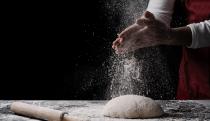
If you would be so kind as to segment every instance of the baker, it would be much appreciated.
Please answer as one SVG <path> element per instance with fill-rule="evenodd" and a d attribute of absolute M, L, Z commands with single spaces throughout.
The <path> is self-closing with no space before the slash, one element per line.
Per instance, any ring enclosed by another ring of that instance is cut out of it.
<path fill-rule="evenodd" d="M 182 2 L 186 12 L 188 25 L 181 27 L 175 28 L 171 28 L 170 25 L 172 17 L 175 0 L 150 0 L 146 12 L 132 25 L 127 28 L 119 34 L 117 39 L 113 43 L 112 47 L 116 53 L 120 54 L 136 50 L 140 48 L 161 45 L 178 45 L 183 46 L 182 53 L 182 57 L 179 70 L 179 79 L 177 93 L 177 99 L 210 99 L 210 0 L 185 0 Z"/>

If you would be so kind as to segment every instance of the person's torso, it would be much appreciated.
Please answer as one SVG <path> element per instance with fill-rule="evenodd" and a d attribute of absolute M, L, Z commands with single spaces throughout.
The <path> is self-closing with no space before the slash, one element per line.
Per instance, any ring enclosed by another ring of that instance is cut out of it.
<path fill-rule="evenodd" d="M 180 71 L 179 76 L 180 76 L 178 89 L 177 93 L 177 98 L 180 99 L 210 99 L 210 47 L 209 47 L 194 49 L 183 47 L 183 53 L 180 67 Z M 210 19 L 210 0 L 185 0 L 184 3 L 185 10 L 187 19 L 187 24 L 202 22 L 202 21 Z"/>

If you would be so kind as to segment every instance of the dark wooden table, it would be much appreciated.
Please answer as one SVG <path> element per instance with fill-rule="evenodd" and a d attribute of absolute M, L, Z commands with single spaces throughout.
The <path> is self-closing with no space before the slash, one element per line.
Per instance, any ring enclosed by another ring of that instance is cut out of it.
<path fill-rule="evenodd" d="M 189 100 L 182 101 L 178 100 L 157 100 L 158 103 L 160 103 L 166 114 L 163 117 L 150 119 L 121 119 L 104 117 L 101 113 L 102 110 L 107 101 L 97 101 L 99 100 L 91 101 L 85 101 L 87 100 L 81 101 L 82 100 L 76 101 L 64 101 L 58 100 L 60 101 L 42 100 L 37 101 L 35 100 L 31 101 L 27 100 L 28 101 L 22 100 L 23 102 L 40 106 L 47 107 L 63 111 L 66 111 L 70 113 L 70 115 L 78 117 L 92 121 L 133 121 L 131 120 L 138 121 L 166 121 L 170 120 L 177 121 L 183 120 L 183 121 L 187 120 L 196 121 L 204 121 L 202 120 L 210 121 L 210 100 L 193 100 L 195 101 Z M 12 101 L 0 100 L 0 121 L 40 121 L 36 119 L 32 119 L 16 115 L 12 112 L 9 110 L 10 106 L 11 103 L 15 101 L 15 100 Z"/>

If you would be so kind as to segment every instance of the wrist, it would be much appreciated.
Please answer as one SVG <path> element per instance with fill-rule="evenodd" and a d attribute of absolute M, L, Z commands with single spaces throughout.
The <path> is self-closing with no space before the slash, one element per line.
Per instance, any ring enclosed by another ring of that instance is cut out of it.
<path fill-rule="evenodd" d="M 179 45 L 188 46 L 190 45 L 192 41 L 192 37 L 190 28 L 186 26 L 186 27 L 170 28 L 168 34 L 167 33 L 168 37 L 167 39 L 169 40 L 164 44 L 169 45 Z"/>
<path fill-rule="evenodd" d="M 165 33 L 166 35 L 166 39 L 165 39 L 163 44 L 166 45 L 174 45 L 176 42 L 176 32 L 177 34 L 176 29 L 172 28 L 168 28 L 167 32 Z"/>

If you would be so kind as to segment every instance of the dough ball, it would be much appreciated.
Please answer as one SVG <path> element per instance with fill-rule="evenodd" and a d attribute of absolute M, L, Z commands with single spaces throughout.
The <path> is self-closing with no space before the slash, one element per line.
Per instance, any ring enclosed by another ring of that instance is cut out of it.
<path fill-rule="evenodd" d="M 114 98 L 107 103 L 104 108 L 103 113 L 104 116 L 116 118 L 150 118 L 162 116 L 160 115 L 164 114 L 164 112 L 160 106 L 160 105 L 150 98 L 142 96 L 136 95 L 125 95 L 121 96 Z"/>

